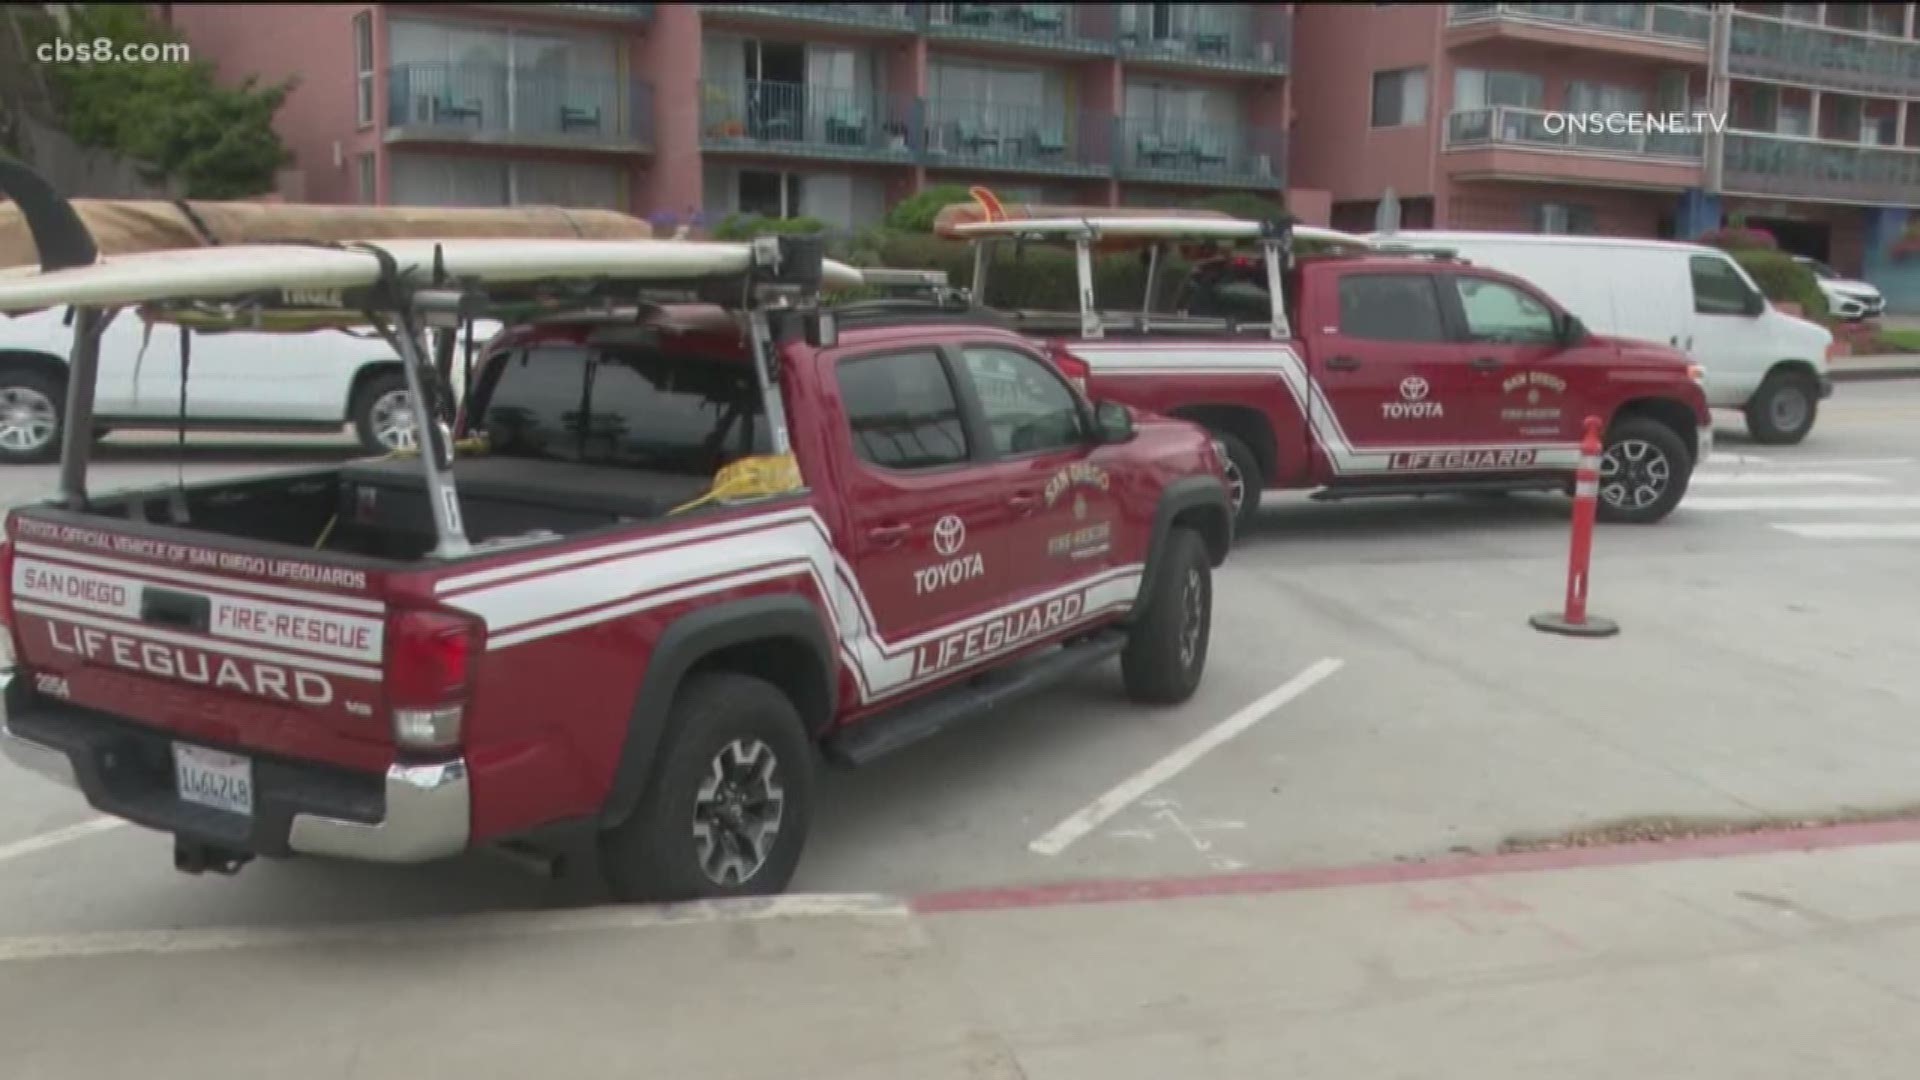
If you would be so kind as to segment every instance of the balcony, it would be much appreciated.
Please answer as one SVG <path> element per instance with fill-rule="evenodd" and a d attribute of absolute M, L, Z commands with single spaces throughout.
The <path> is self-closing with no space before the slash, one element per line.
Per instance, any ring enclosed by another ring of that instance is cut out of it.
<path fill-rule="evenodd" d="M 1104 177 L 1112 174 L 1112 121 L 1109 115 L 1083 111 L 1076 115 L 1028 106 L 1002 105 L 943 99 L 929 102 L 924 136 L 925 162 L 930 168 L 963 167 L 971 171 L 994 171 L 1070 177 Z"/>
<path fill-rule="evenodd" d="M 935 39 L 987 43 L 1024 51 L 1096 55 L 1111 54 L 1114 48 L 1115 36 L 1114 7 L 1102 4 L 1026 4 L 934 3 L 922 5 L 927 35 Z"/>
<path fill-rule="evenodd" d="M 1724 138 L 1722 189 L 1731 194 L 1811 199 L 1832 202 L 1920 207 L 1920 149 L 1861 146 L 1785 136 L 1730 131 Z"/>
<path fill-rule="evenodd" d="M 909 33 L 917 30 L 919 21 L 911 4 L 846 3 L 708 3 L 701 5 L 703 20 L 725 19 L 736 22 L 771 23 L 838 27 L 851 30 L 886 33 Z"/>
<path fill-rule="evenodd" d="M 889 100 L 849 90 L 803 84 L 750 80 L 741 82 L 703 84 L 702 145 L 705 150 L 838 160 L 911 163 L 915 160 L 914 143 L 918 125 L 918 106 L 910 101 Z"/>
<path fill-rule="evenodd" d="M 1494 107 L 1453 112 L 1447 119 L 1444 164 L 1450 176 L 1460 180 L 1561 181 L 1592 185 L 1676 190 L 1700 184 L 1703 176 L 1704 137 L 1698 133 L 1578 130 L 1565 113 L 1509 107 Z"/>
<path fill-rule="evenodd" d="M 1448 17 L 1449 40 L 1454 43 L 1487 39 L 1503 39 L 1698 63 L 1706 60 L 1712 16 L 1705 8 L 1666 4 L 1457 3 L 1450 5 Z"/>
<path fill-rule="evenodd" d="M 1153 26 L 1123 20 L 1117 35 L 1120 54 L 1134 64 L 1272 75 L 1285 73 L 1289 62 L 1290 20 L 1286 10 L 1276 5 L 1189 5 L 1184 8 L 1191 13 L 1182 27 L 1163 33 Z"/>
<path fill-rule="evenodd" d="M 1277 189 L 1284 186 L 1285 135 L 1278 129 L 1228 127 L 1125 119 L 1118 121 L 1117 174 L 1123 180 L 1171 183 L 1234 188 Z"/>
<path fill-rule="evenodd" d="M 631 153 L 650 151 L 653 140 L 653 97 L 650 83 L 614 75 L 482 64 L 411 62 L 394 65 L 387 70 L 389 104 L 387 142 L 450 142 L 579 148 Z"/>
<path fill-rule="evenodd" d="M 537 9 L 547 14 L 594 18 L 611 22 L 648 22 L 652 20 L 656 5 L 652 3 L 549 3 L 545 4 L 526 4 L 500 5 L 528 9 Z"/>
<path fill-rule="evenodd" d="M 1742 13 L 1734 14 L 1727 67 L 1732 75 L 1799 83 L 1868 94 L 1920 96 L 1920 43 L 1865 33 L 1813 26 Z"/>

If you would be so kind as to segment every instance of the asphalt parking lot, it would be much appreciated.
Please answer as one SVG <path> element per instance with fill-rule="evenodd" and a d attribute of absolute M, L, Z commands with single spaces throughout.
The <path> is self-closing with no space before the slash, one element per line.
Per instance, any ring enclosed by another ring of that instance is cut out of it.
<path fill-rule="evenodd" d="M 914 894 L 966 888 L 1416 859 L 1638 815 L 1796 816 L 1920 803 L 1912 762 L 1920 759 L 1920 671 L 1912 662 L 1911 613 L 1920 608 L 1920 453 L 1910 435 L 1920 419 L 1920 382 L 1844 383 L 1806 444 L 1781 449 L 1749 446 L 1731 417 L 1681 509 L 1660 526 L 1603 528 L 1597 542 L 1590 607 L 1623 625 L 1615 639 L 1577 641 L 1532 631 L 1527 616 L 1558 606 L 1564 583 L 1569 503 L 1554 497 L 1404 500 L 1327 505 L 1276 495 L 1219 576 L 1211 664 L 1201 692 L 1184 707 L 1156 713 L 1125 703 L 1116 670 L 1102 672 L 856 772 L 831 773 L 796 891 Z M 550 883 L 491 856 L 413 870 L 305 862 L 252 864 L 236 878 L 182 876 L 172 870 L 168 837 L 99 820 L 69 794 L 0 762 L 0 938 L 122 930 L 308 925 L 590 904 L 601 898 L 587 873 Z M 194 439 L 187 456 L 189 478 L 351 454 L 346 441 Z M 175 475 L 167 438 L 106 445 L 95 486 L 160 482 Z M 10 504 L 52 489 L 52 467 L 0 473 L 0 501 Z"/>

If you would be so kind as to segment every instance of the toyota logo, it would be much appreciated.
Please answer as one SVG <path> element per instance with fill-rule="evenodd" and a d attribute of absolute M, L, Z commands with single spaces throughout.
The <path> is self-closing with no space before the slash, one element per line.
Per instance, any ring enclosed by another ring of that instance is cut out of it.
<path fill-rule="evenodd" d="M 1403 399 L 1410 402 L 1423 400 L 1429 394 L 1429 384 L 1423 377 L 1411 376 L 1402 380 L 1398 388 Z"/>
<path fill-rule="evenodd" d="M 958 516 L 949 514 L 941 518 L 937 523 L 934 530 L 934 546 L 940 556 L 953 556 L 964 545 L 966 532 L 964 523 Z"/>

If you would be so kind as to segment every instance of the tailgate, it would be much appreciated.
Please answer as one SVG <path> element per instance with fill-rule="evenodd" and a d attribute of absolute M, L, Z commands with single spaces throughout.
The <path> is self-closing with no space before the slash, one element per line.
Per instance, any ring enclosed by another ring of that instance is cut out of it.
<path fill-rule="evenodd" d="M 152 525 L 117 526 L 91 518 L 85 526 L 46 521 L 29 509 L 14 514 L 10 599 L 17 663 L 30 673 L 37 692 L 199 742 L 362 769 L 382 769 L 392 756 L 381 696 L 385 605 L 373 596 L 375 572 L 262 553 L 263 546 L 196 533 L 181 541 L 157 539 Z"/>

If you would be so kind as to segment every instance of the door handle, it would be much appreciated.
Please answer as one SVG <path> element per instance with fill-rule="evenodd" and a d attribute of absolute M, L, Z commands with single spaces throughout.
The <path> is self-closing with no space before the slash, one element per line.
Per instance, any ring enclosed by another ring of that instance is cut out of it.
<path fill-rule="evenodd" d="M 1501 361 L 1491 356 L 1476 357 L 1470 361 L 1470 367 L 1477 370 L 1490 370 L 1501 366 Z"/>
<path fill-rule="evenodd" d="M 1337 355 L 1330 358 L 1326 361 L 1327 368 L 1335 370 L 1354 370 L 1360 366 L 1360 361 L 1356 358 L 1349 355 Z"/>
<path fill-rule="evenodd" d="M 869 539 L 878 545 L 884 547 L 891 547 L 897 545 L 904 540 L 911 530 L 909 525 L 888 525 L 871 528 L 868 532 Z"/>
<path fill-rule="evenodd" d="M 1030 492 L 1022 492 L 1012 495 L 1008 500 L 1008 505 L 1017 513 L 1023 515 L 1031 513 L 1040 503 L 1040 497 Z"/>

